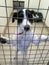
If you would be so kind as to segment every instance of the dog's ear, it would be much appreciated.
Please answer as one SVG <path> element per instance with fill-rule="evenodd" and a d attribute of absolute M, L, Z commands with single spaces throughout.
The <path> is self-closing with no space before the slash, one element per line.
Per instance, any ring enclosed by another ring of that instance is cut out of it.
<path fill-rule="evenodd" d="M 32 10 L 31 11 L 30 10 L 31 14 L 35 16 L 36 14 L 36 12 Z"/>
<path fill-rule="evenodd" d="M 40 12 L 36 12 L 32 10 L 31 12 L 32 14 L 35 18 L 32 19 L 36 22 L 40 22 L 43 21 L 43 14 Z"/>
<path fill-rule="evenodd" d="M 12 23 L 16 22 L 15 21 L 16 18 L 17 20 L 17 12 L 14 12 L 12 18 Z"/>

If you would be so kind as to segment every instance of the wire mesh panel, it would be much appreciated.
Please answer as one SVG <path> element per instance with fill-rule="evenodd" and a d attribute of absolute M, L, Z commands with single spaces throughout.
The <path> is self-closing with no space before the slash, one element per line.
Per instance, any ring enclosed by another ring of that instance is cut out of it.
<path fill-rule="evenodd" d="M 14 44 L 12 47 L 12 44 L 8 44 L 7 43 L 5 44 L 0 44 L 0 65 L 4 65 L 2 64 L 7 65 L 20 65 L 18 64 L 22 65 L 26 65 L 24 64 L 29 65 L 47 65 L 47 64 L 49 61 L 49 40 L 47 40 L 49 35 L 49 26 L 48 28 L 49 24 L 49 17 L 48 19 L 49 13 L 49 1 L 47 0 L 48 1 L 44 0 L 36 0 L 38 1 L 34 0 L 24 0 L 24 2 L 24 7 L 22 7 L 22 9 L 33 10 L 37 12 L 42 12 L 43 16 L 43 21 L 39 22 L 41 21 L 37 22 L 34 21 L 31 28 L 31 31 L 33 31 L 31 35 L 33 35 L 34 38 L 34 35 L 39 35 L 41 39 L 41 35 L 47 35 L 47 39 L 43 42 L 42 43 L 40 39 L 39 42 L 39 44 L 38 45 L 34 45 L 34 42 L 33 45 L 30 41 L 30 44 L 28 48 L 26 54 L 25 52 L 26 56 L 21 52 L 23 51 L 19 51 L 18 47 L 18 43 L 22 41 L 14 40 L 17 41 L 17 48 Z M 18 29 L 19 25 L 17 24 L 17 20 L 13 23 L 12 22 L 13 8 L 13 0 L 2 0 L 0 4 L 0 23 L 1 21 L 0 26 L 0 35 L 2 35 L 9 38 L 9 43 L 10 43 L 10 40 L 15 33 L 16 36 L 16 31 L 18 34 Z M 25 48 L 26 34 L 25 35 L 24 44 L 24 48 Z M 16 2 L 21 1 L 19 2 L 23 1 L 23 0 L 15 0 L 15 2 L 18 1 Z M 17 8 L 16 11 L 18 12 L 19 7 L 15 7 Z M 18 17 L 17 17 L 17 19 L 21 19 Z M 4 27 L 5 29 L 3 32 Z M 18 35 L 17 38 L 18 40 Z M 47 1 L 47 5 L 46 3 Z M 16 15 L 18 16 L 18 14 Z M 29 41 L 28 39 L 27 41 Z M 28 15 L 28 12 L 27 13 Z"/>

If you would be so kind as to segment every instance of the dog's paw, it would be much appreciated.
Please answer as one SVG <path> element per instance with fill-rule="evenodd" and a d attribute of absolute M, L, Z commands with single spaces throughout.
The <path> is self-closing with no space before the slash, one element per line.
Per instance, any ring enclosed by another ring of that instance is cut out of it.
<path fill-rule="evenodd" d="M 5 44 L 7 42 L 5 38 L 1 35 L 0 36 L 0 42 L 1 44 Z"/>

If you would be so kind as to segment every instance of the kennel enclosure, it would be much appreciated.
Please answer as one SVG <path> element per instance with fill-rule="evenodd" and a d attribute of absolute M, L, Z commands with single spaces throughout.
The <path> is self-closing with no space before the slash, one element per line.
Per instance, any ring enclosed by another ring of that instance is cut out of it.
<path fill-rule="evenodd" d="M 16 11 L 17 9 L 17 11 L 22 8 L 22 9 L 25 8 L 23 9 L 28 9 L 33 10 L 37 12 L 41 12 L 43 15 L 43 23 L 42 21 L 37 23 L 38 22 L 34 22 L 32 25 L 32 29 L 34 32 L 34 36 L 36 34 L 41 36 L 42 34 L 47 35 L 48 38 L 49 32 L 49 0 L 1 0 L 0 3 L 0 36 L 1 34 L 7 37 L 9 37 L 9 40 L 11 38 L 14 33 L 15 35 L 16 26 L 17 28 L 16 21 L 13 25 L 11 22 L 12 15 L 13 11 Z M 33 45 L 35 44 L 31 45 L 30 43 L 30 47 L 29 47 L 27 52 L 28 62 L 27 61 L 26 65 L 47 65 L 47 64 L 49 61 L 49 41 L 44 41 L 46 42 L 42 42 L 37 46 Z M 15 62 L 17 61 L 13 58 L 15 57 L 16 46 L 12 46 L 7 44 L 4 45 L 0 44 L 0 65 L 4 65 L 2 64 L 7 65 L 15 65 L 19 64 L 24 65 L 24 61 L 21 62 L 23 63 L 19 63 L 20 62 L 18 61 L 23 59 L 23 56 L 21 52 L 18 52 L 18 58 L 19 58 L 16 64 Z"/>

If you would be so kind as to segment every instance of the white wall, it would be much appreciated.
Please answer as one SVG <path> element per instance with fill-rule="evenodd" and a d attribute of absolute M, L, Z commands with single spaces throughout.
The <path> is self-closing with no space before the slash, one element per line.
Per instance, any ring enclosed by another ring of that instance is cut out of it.
<path fill-rule="evenodd" d="M 40 8 L 43 8 L 48 9 L 49 5 L 49 0 L 41 0 Z M 49 13 L 46 19 L 45 23 L 49 28 Z M 43 10 L 43 12 L 41 9 L 41 11 L 43 14 L 44 18 L 45 18 L 47 10 Z"/>
<path fill-rule="evenodd" d="M 5 17 L 6 17 L 6 8 L 5 7 L 1 7 L 1 6 L 5 6 L 5 0 L 0 0 L 0 16 Z M 0 18 L 0 33 L 3 33 L 5 27 L 7 23 L 7 18 Z M 13 6 L 13 4 L 12 0 L 6 0 L 7 2 L 7 6 Z M 8 15 L 9 17 L 12 10 L 12 8 L 7 8 Z"/>

